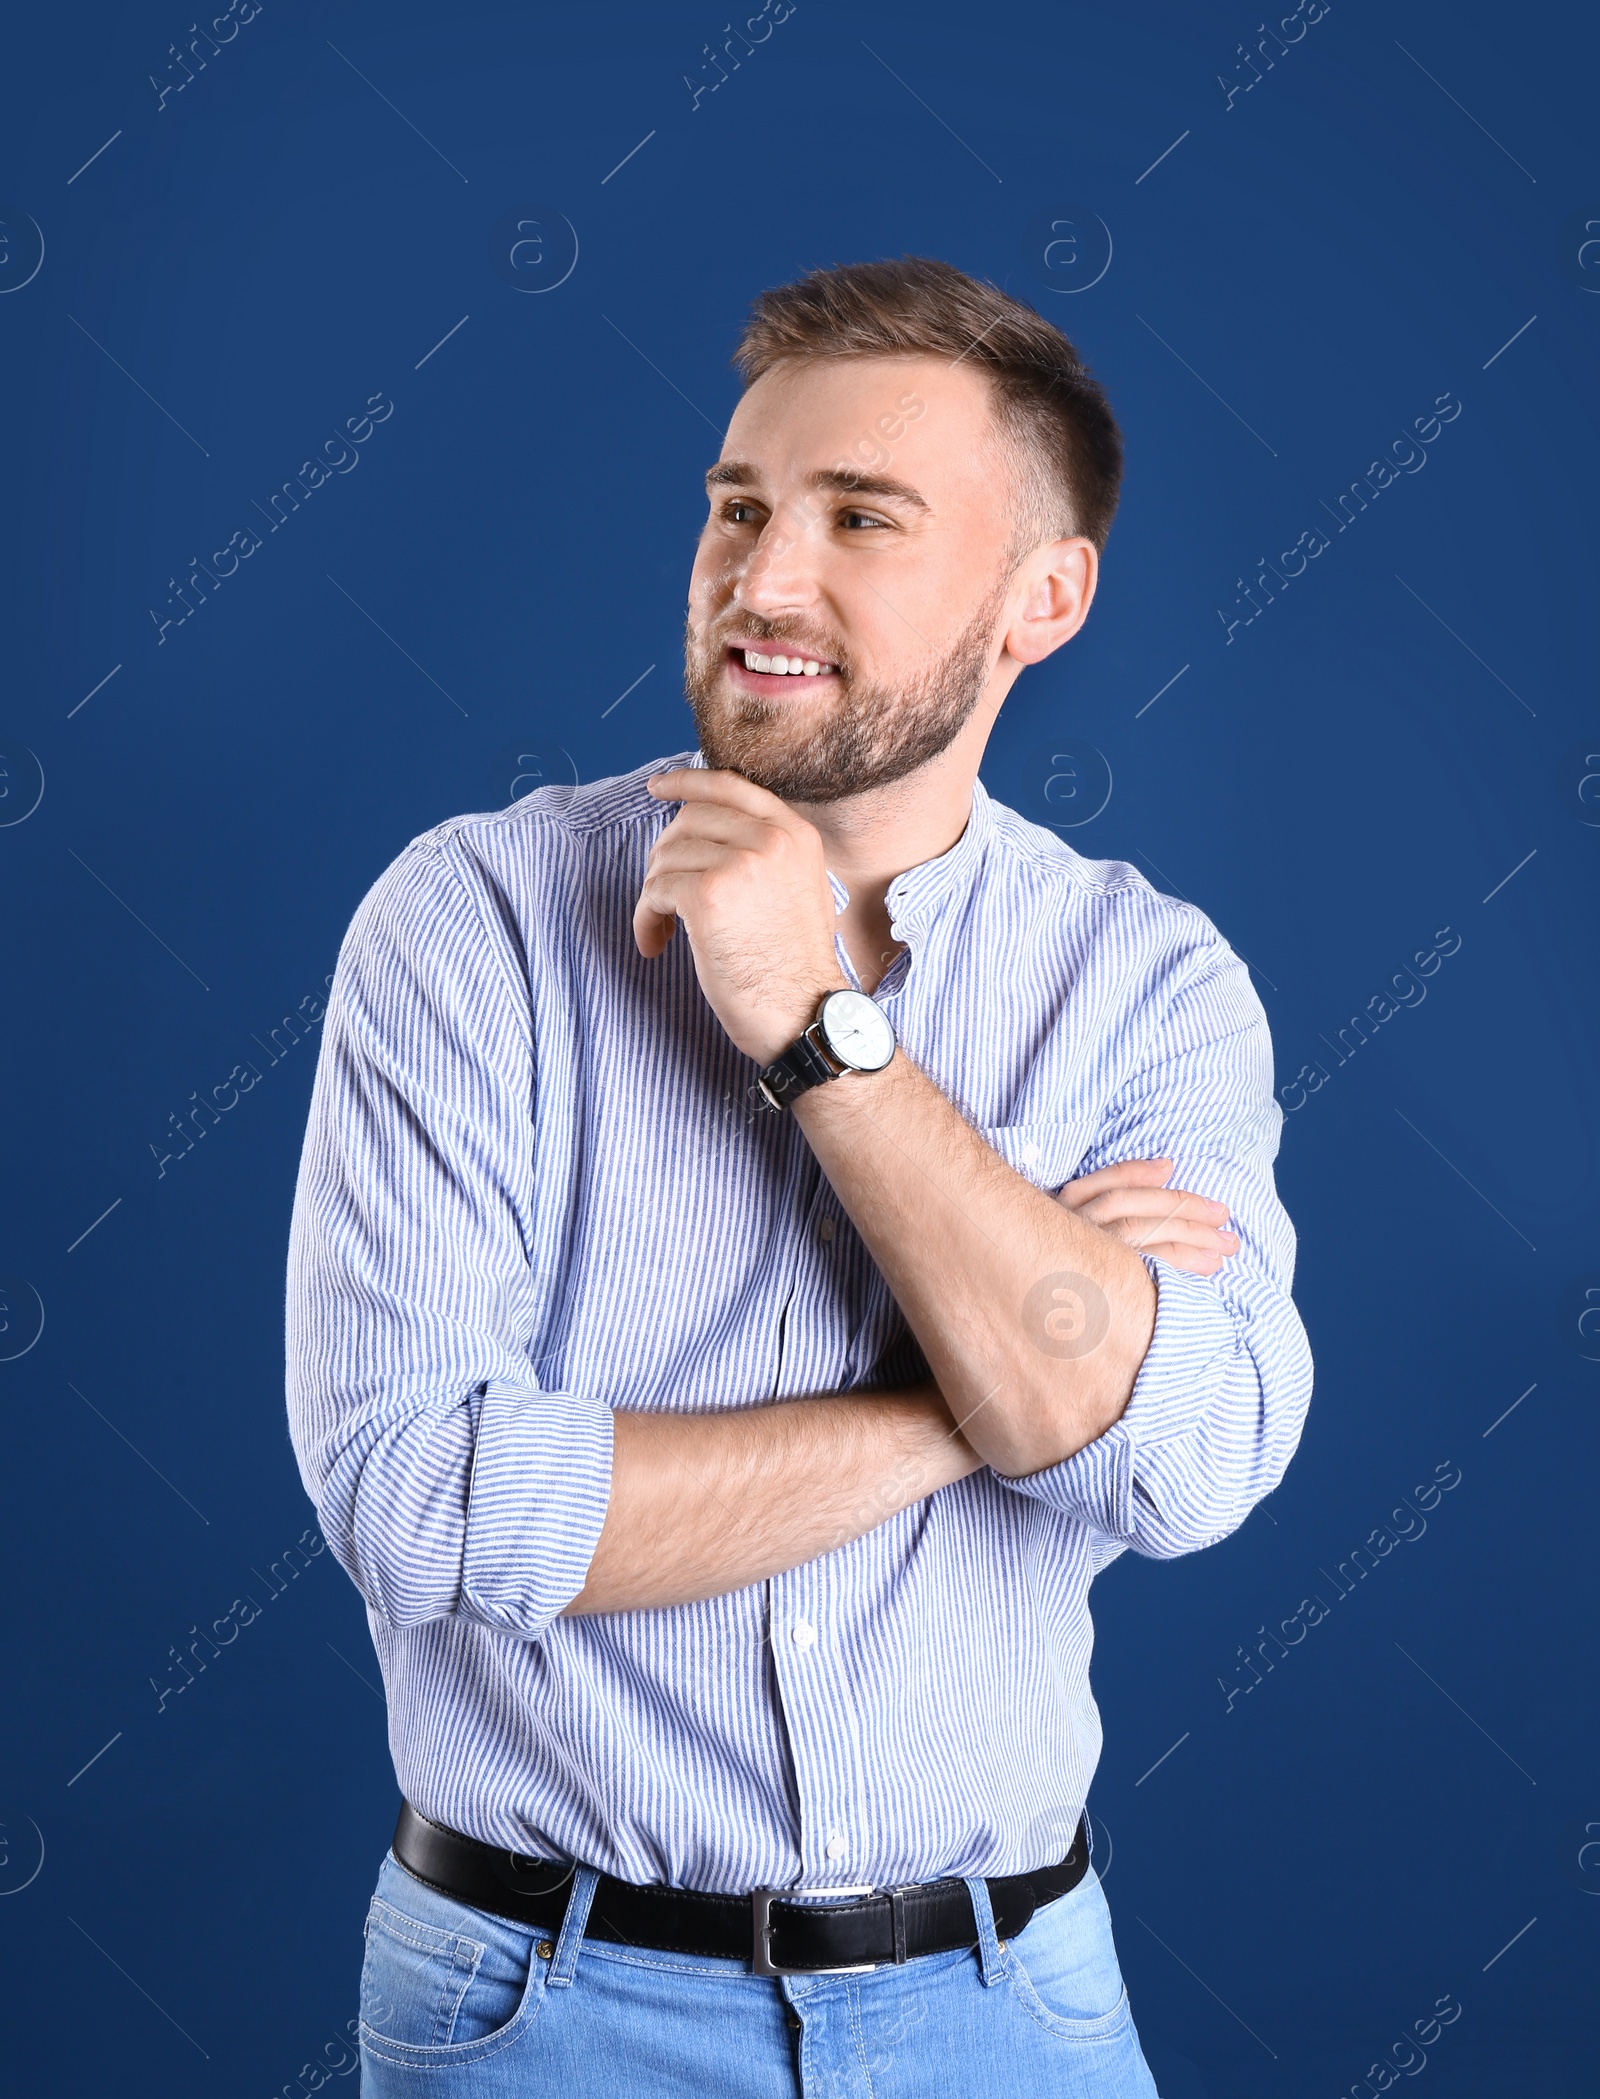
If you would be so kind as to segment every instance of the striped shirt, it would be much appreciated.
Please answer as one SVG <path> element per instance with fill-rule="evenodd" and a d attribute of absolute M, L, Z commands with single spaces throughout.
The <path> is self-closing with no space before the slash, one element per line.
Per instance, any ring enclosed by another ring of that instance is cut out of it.
<path fill-rule="evenodd" d="M 1145 1256 L 1159 1293 L 1153 1337 L 1123 1417 L 1070 1459 L 1018 1480 L 981 1468 L 803 1567 L 704 1602 L 610 1614 L 560 1616 L 582 1585 L 608 1503 L 613 1410 L 715 1410 L 925 1378 L 923 1355 L 793 1117 L 754 1106 L 755 1065 L 731 1044 L 699 989 L 686 936 L 645 962 L 630 928 L 650 849 L 673 813 L 643 783 L 698 752 L 576 788 L 546 786 L 498 813 L 453 818 L 412 841 L 368 892 L 343 941 L 327 1010 L 291 1225 L 287 1311 L 288 1397 L 294 1448 L 329 1544 L 363 1595 L 387 1690 L 391 1747 L 402 1792 L 424 1815 L 502 1848 L 575 1859 L 626 1879 L 726 1892 L 1016 1873 L 1064 1854 L 1098 1762 L 1102 1731 L 1089 1683 L 1091 1580 L 1125 1549 L 1166 1558 L 1221 1540 L 1283 1476 L 1310 1398 L 1310 1352 L 1290 1297 L 1295 1239 L 1271 1176 L 1281 1126 L 1266 1021 L 1244 966 L 1199 910 L 1156 893 L 1132 865 L 1087 859 L 975 788 L 962 838 L 888 886 L 898 957 L 874 993 L 910 1054 L 1017 1173 L 1046 1191 L 1115 1160 L 1172 1156 L 1174 1182 L 1226 1202 L 1241 1249 L 1209 1280 Z"/>

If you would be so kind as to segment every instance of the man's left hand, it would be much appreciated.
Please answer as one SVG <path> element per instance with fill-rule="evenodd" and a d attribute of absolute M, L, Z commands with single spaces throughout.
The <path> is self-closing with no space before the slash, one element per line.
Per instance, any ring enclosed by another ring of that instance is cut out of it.
<path fill-rule="evenodd" d="M 821 997 L 829 990 L 849 988 L 834 946 L 836 912 L 819 833 L 775 795 L 730 771 L 683 767 L 649 779 L 649 789 L 658 799 L 683 803 L 653 848 L 633 921 L 636 944 L 647 959 L 662 953 L 681 919 L 689 938 L 702 991 L 735 1045 L 763 1066 L 782 1053 L 813 1020 Z"/>
<path fill-rule="evenodd" d="M 1204 1277 L 1213 1276 L 1240 1247 L 1240 1236 L 1228 1228 L 1227 1205 L 1169 1185 L 1174 1166 L 1172 1158 L 1160 1158 L 1122 1162 L 1094 1171 L 1064 1185 L 1057 1198 L 1061 1203 L 1141 1253 L 1158 1257 L 1173 1266 Z"/>

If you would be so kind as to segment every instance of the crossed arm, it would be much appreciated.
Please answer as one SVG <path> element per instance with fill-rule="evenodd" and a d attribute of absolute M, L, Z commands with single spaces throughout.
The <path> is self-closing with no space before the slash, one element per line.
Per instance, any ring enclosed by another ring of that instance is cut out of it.
<path fill-rule="evenodd" d="M 1068 1184 L 1053 1202 L 1015 1174 L 967 1126 L 925 1077 L 907 1063 L 894 1101 L 856 1096 L 805 1130 L 918 1337 L 937 1381 L 911 1390 L 829 1395 L 706 1415 L 616 1413 L 610 1503 L 585 1583 L 567 1614 L 656 1608 L 722 1594 L 791 1569 L 847 1542 L 989 1461 L 1002 1471 L 1039 1469 L 1082 1446 L 1125 1406 L 1149 1336 L 1154 1294 L 1140 1251 L 1197 1275 L 1212 1275 L 1239 1243 L 1225 1228 L 1225 1206 L 1167 1186 L 1173 1162 L 1162 1159 L 1113 1165 Z M 1096 1359 L 1042 1355 L 1015 1312 L 1025 1257 L 1092 1274 L 1136 1269 L 1152 1299 L 1121 1285 L 1125 1316 L 1115 1328 L 1115 1363 L 1079 1378 L 1062 1375 Z M 919 1151 L 946 1158 L 932 1201 Z M 992 1372 L 995 1389 L 975 1392 Z"/>
<path fill-rule="evenodd" d="M 523 1122 L 521 1013 L 509 974 L 482 938 L 483 913 L 449 852 L 431 842 L 400 857 L 351 925 L 321 1055 L 291 1229 L 287 1331 L 291 1433 L 330 1545 L 375 1611 L 402 1628 L 455 1612 L 519 1637 L 537 1637 L 556 1614 L 655 1608 L 729 1592 L 826 1554 L 985 1463 L 1002 1485 L 1146 1553 L 1170 1556 L 1225 1536 L 1288 1464 L 1310 1388 L 1309 1354 L 1288 1296 L 1294 1239 L 1270 1185 L 1277 1116 L 1260 1008 L 1225 948 L 1178 959 L 1204 994 L 1173 1014 L 1103 1108 L 1090 1170 L 1052 1197 L 1006 1166 L 910 1060 L 808 1094 L 792 1111 L 903 1310 L 933 1373 L 920 1390 L 834 1393 L 717 1413 L 634 1413 L 526 1387 L 514 1321 L 484 1316 L 484 1277 L 516 1276 Z M 826 874 L 801 864 L 817 929 L 811 951 L 779 970 L 771 928 L 804 920 L 799 907 L 771 909 L 771 865 L 702 894 L 659 845 L 640 914 L 667 905 L 690 936 L 705 995 L 738 1046 L 763 1063 L 793 1039 L 838 971 Z M 1164 1184 L 1174 1176 L 1228 1202 L 1243 1243 L 1223 1228 L 1219 1208 Z M 716 862 L 705 838 L 667 828 L 689 855 Z M 757 935 L 741 950 L 737 923 L 755 896 Z M 427 1075 L 448 1066 L 459 1090 L 443 1098 Z M 528 1510 L 550 1504 L 562 1520 L 529 1526 Z M 457 959 L 457 976 L 438 975 L 440 943 Z M 392 1152 L 405 1170 L 373 1172 Z"/>
<path fill-rule="evenodd" d="M 885 1072 L 812 1089 L 792 1108 L 818 1161 L 886 1280 L 929 1364 L 933 1383 L 916 1390 L 819 1397 L 705 1416 L 615 1414 L 611 1500 L 575 1613 L 654 1607 L 726 1592 L 808 1561 L 985 1463 L 1014 1478 L 1057 1465 L 1103 1433 L 1125 1410 L 1155 1329 L 1157 1292 L 1141 1253 L 1208 1276 L 1237 1248 L 1223 1205 L 1166 1186 L 1171 1159 L 1127 1162 L 1081 1178 L 1052 1199 L 1003 1162 L 910 1058 L 899 1052 Z M 684 769 L 657 783 L 684 806 L 657 842 L 635 916 L 636 942 L 647 956 L 661 952 L 681 922 L 691 942 L 701 988 L 735 1044 L 765 1064 L 809 1023 L 821 992 L 845 985 L 834 946 L 834 910 L 817 833 L 775 797 L 732 774 Z"/>

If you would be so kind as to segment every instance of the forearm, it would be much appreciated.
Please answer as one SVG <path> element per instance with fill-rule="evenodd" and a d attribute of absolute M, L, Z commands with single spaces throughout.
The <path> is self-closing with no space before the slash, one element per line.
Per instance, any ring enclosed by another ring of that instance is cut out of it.
<path fill-rule="evenodd" d="M 1041 1469 L 1075 1453 L 1121 1417 L 1153 1333 L 1157 1292 L 1140 1255 L 1025 1181 L 990 1149 L 918 1067 L 901 1053 L 884 1073 L 814 1088 L 791 1111 L 895 1297 L 963 1434 L 985 1461 L 1013 1477 Z"/>
<path fill-rule="evenodd" d="M 567 1615 L 659 1608 L 724 1594 L 806 1563 L 884 1523 L 900 1509 L 973 1471 L 982 1462 L 952 1424 L 950 1413 L 932 1387 L 910 1391 L 817 1397 L 707 1414 L 615 1413 L 610 1503 L 583 1588 L 567 1608 Z"/>

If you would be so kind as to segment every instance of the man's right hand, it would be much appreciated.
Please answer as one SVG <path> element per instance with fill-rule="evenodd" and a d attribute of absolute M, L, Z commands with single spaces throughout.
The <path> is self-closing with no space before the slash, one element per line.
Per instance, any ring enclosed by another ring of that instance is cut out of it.
<path fill-rule="evenodd" d="M 1240 1246 L 1239 1236 L 1227 1227 L 1227 1205 L 1167 1185 L 1175 1165 L 1169 1157 L 1117 1163 L 1065 1184 L 1056 1199 L 1139 1252 L 1156 1257 L 1177 1268 L 1203 1276 L 1212 1276 Z"/>

